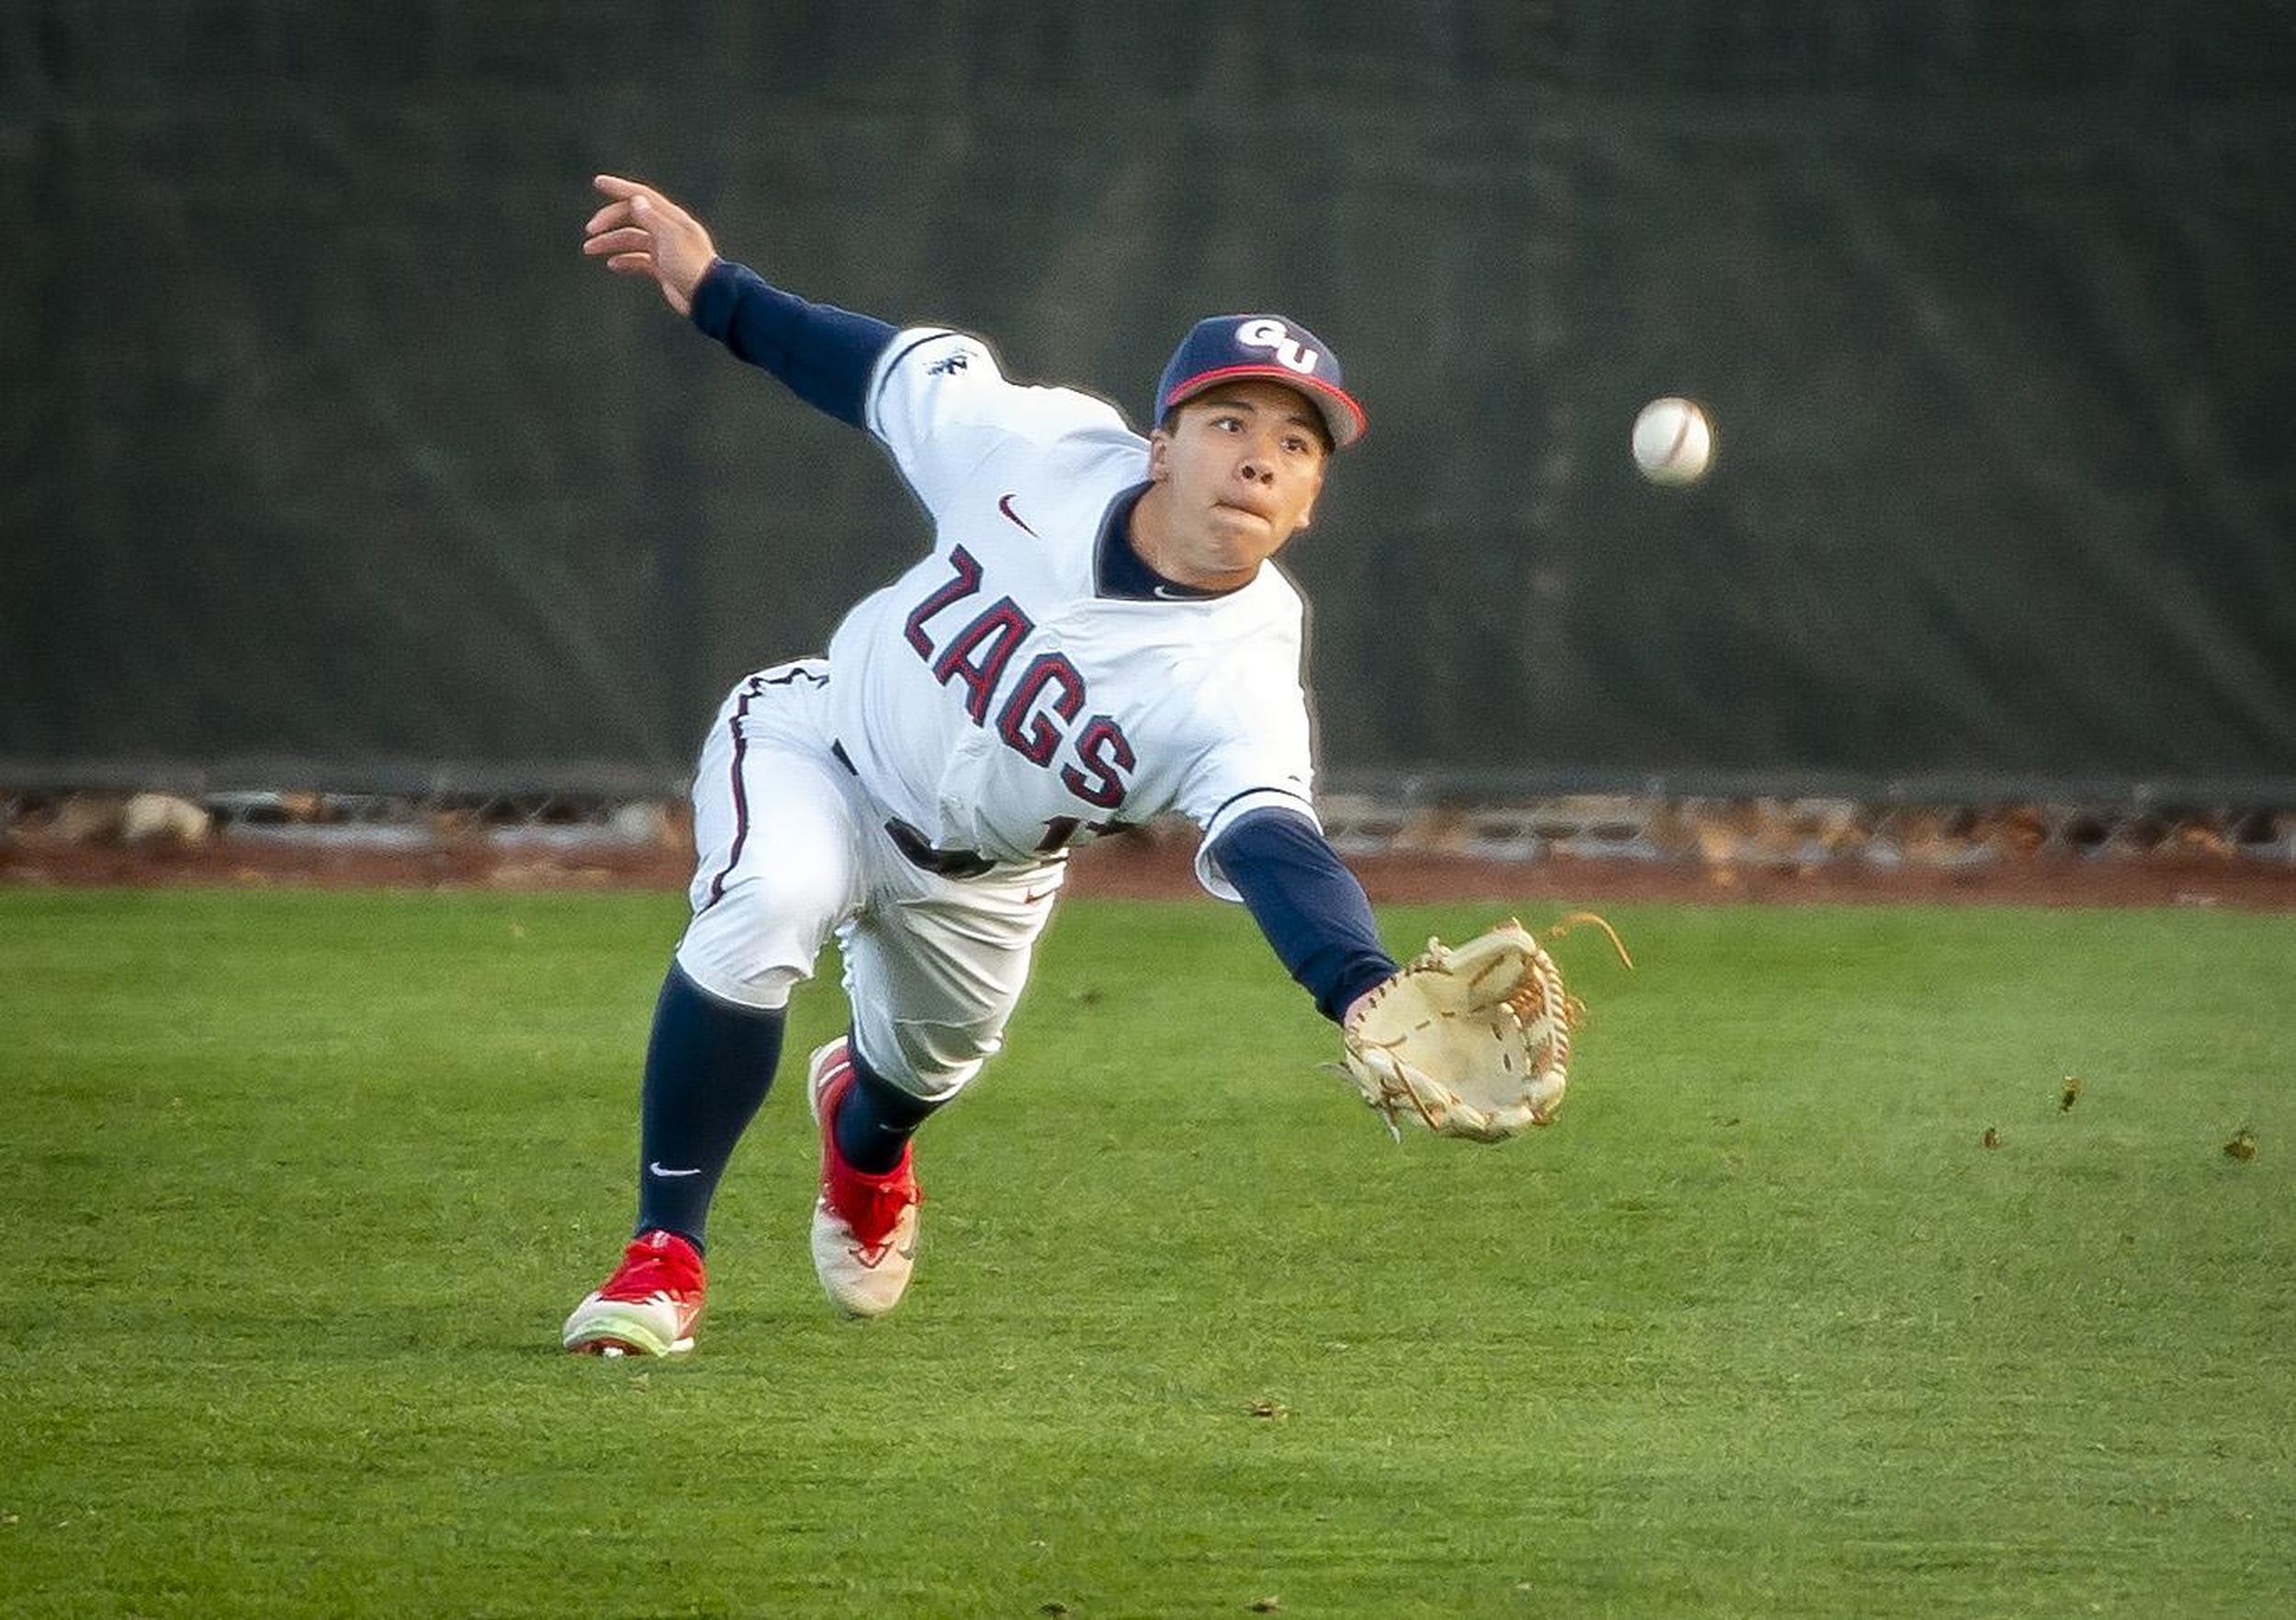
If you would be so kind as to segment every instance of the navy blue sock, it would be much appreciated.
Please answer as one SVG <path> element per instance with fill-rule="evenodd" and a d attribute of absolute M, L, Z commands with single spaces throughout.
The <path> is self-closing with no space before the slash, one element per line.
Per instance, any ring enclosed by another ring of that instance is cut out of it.
<path fill-rule="evenodd" d="M 669 1229 L 703 1246 L 709 1206 L 736 1144 L 768 1094 L 780 1058 L 785 1012 L 748 1007 L 717 999 L 698 987 L 673 962 L 659 995 L 646 1057 L 641 1098 L 641 1148 L 637 1230 Z"/>
<path fill-rule="evenodd" d="M 895 1167 L 913 1132 L 941 1105 L 920 1100 L 873 1072 L 861 1058 L 857 1045 L 848 1038 L 856 1079 L 838 1108 L 834 1123 L 838 1152 L 853 1168 L 867 1174 L 883 1174 Z"/>

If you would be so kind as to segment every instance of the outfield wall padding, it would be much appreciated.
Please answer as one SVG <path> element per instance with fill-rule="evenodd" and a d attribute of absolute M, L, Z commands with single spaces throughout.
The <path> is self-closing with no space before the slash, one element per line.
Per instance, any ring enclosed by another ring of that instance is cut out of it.
<path fill-rule="evenodd" d="M 593 170 L 635 171 L 692 203 L 726 249 L 796 291 L 901 321 L 946 321 L 987 333 L 1017 376 L 1083 382 L 1138 416 L 1172 341 L 1204 311 L 1279 308 L 1333 341 L 1372 417 L 1288 565 L 1316 602 L 1312 681 L 1331 768 L 2296 779 L 2296 467 L 2286 405 L 2296 360 L 2296 8 L 2288 4 L 1517 6 L 1512 4 L 821 6 L 412 4 L 377 8 L 17 0 L 0 18 L 0 182 L 12 222 L 0 330 L 0 758 L 382 758 L 676 771 L 726 681 L 757 664 L 820 647 L 843 603 L 895 573 L 926 539 L 919 513 L 883 456 L 576 254 Z M 1688 491 L 1643 486 L 1625 448 L 1636 408 L 1668 391 L 1705 400 L 1720 433 L 1714 476 Z"/>

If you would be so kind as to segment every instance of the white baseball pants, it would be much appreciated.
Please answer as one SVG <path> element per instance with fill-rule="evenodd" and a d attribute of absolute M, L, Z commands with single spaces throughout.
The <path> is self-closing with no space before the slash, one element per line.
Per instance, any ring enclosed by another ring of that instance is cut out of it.
<path fill-rule="evenodd" d="M 958 880 L 920 870 L 898 850 L 886 830 L 887 813 L 836 754 L 827 719 L 827 662 L 807 658 L 749 675 L 730 692 L 703 748 L 692 791 L 697 865 L 689 894 L 694 913 L 675 954 L 681 968 L 703 989 L 726 1001 L 768 1009 L 785 1006 L 795 984 L 811 977 L 820 948 L 833 932 L 839 942 L 855 1038 L 871 1068 L 923 1100 L 941 1102 L 960 1091 L 999 1048 L 1066 869 L 1064 861 L 998 867 L 983 876 Z"/>

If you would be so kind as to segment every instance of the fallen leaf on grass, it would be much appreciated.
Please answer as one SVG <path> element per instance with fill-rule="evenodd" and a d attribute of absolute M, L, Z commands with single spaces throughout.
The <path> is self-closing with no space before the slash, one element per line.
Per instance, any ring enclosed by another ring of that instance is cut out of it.
<path fill-rule="evenodd" d="M 1998 1149 L 2001 1144 L 2001 1139 L 1997 1128 L 1987 1127 L 1981 1137 L 1981 1146 L 1986 1149 Z"/>
<path fill-rule="evenodd" d="M 2064 1080 L 2058 1105 L 2061 1111 L 2070 1111 L 2081 1094 L 2082 1083 L 2078 1077 L 2068 1075 Z"/>
<path fill-rule="evenodd" d="M 2227 1156 L 2239 1161 L 2252 1160 L 2257 1154 L 2257 1143 L 2254 1131 L 2245 1124 L 2223 1146 L 2223 1151 Z"/>
<path fill-rule="evenodd" d="M 1279 1598 L 1273 1595 L 1257 1598 L 1249 1606 L 1250 1611 L 1255 1613 L 1274 1613 L 1279 1611 L 1282 1605 Z"/>
<path fill-rule="evenodd" d="M 1253 1401 L 1248 1408 L 1249 1414 L 1256 1418 L 1274 1420 L 1283 1419 L 1290 1415 L 1289 1408 L 1279 1401 L 1265 1399 Z"/>

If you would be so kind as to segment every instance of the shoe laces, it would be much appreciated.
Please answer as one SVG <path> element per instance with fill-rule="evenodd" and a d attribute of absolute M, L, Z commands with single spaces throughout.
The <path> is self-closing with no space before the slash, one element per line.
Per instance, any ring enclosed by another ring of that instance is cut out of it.
<path fill-rule="evenodd" d="M 874 1264 L 887 1245 L 905 1210 L 923 1200 L 913 1171 L 913 1147 L 905 1143 L 900 1159 L 890 1171 L 872 1174 L 858 1170 L 848 1162 L 836 1142 L 835 1120 L 856 1081 L 847 1058 L 845 1074 L 828 1084 L 822 1097 L 821 1131 L 825 1148 L 822 1196 L 828 1206 L 847 1225 L 865 1264 Z"/>
<path fill-rule="evenodd" d="M 882 1249 L 890 1240 L 906 1209 L 922 1202 L 922 1195 L 914 1176 L 910 1153 L 906 1148 L 902 1158 L 893 1170 L 875 1176 L 855 1170 L 837 1155 L 825 1189 L 831 1208 L 851 1230 L 856 1244 L 865 1249 Z"/>
<path fill-rule="evenodd" d="M 625 1248 L 623 1260 L 600 1292 L 602 1299 L 640 1302 L 659 1292 L 678 1297 L 702 1292 L 705 1275 L 702 1259 L 689 1243 L 670 1233 L 649 1232 L 634 1239 Z"/>

